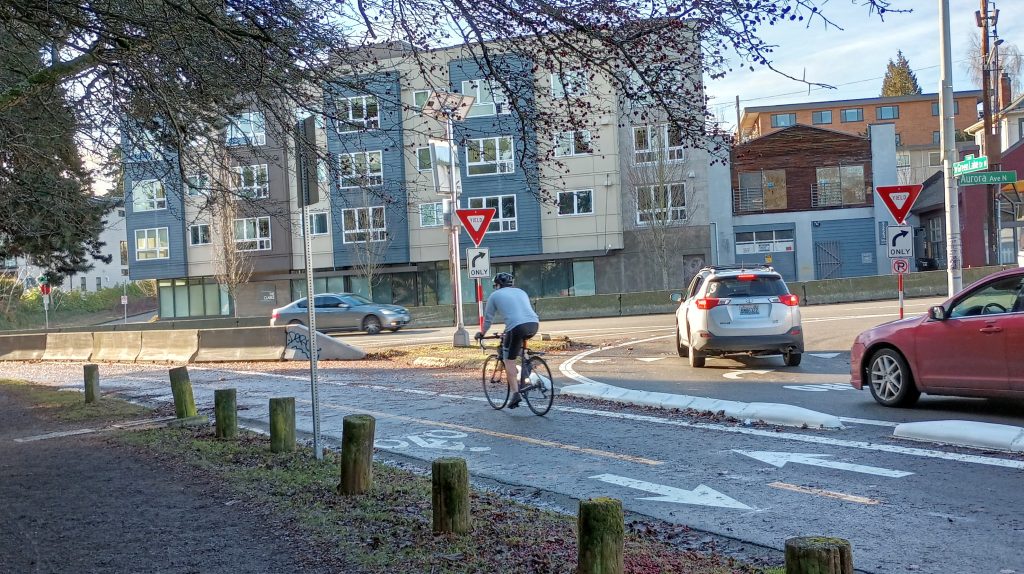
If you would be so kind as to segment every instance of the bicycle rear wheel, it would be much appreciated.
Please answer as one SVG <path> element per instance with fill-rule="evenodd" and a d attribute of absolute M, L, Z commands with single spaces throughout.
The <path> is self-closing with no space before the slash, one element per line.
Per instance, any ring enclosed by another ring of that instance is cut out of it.
<path fill-rule="evenodd" d="M 485 361 L 482 373 L 482 384 L 485 395 L 490 405 L 495 409 L 500 410 L 505 406 L 508 400 L 510 393 L 503 361 L 499 360 L 497 356 L 492 354 Z"/>
<path fill-rule="evenodd" d="M 539 416 L 544 416 L 550 409 L 553 403 L 554 395 L 553 378 L 546 362 L 542 357 L 532 356 L 529 361 L 530 369 L 530 377 L 526 385 L 535 387 L 521 393 L 532 412 Z"/>

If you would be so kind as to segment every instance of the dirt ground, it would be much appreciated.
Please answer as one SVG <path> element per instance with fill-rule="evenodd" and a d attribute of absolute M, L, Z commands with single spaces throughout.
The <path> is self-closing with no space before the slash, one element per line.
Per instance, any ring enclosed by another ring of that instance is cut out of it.
<path fill-rule="evenodd" d="M 295 534 L 290 526 L 249 507 L 245 501 L 233 499 L 192 471 L 172 468 L 108 444 L 101 432 L 18 443 L 14 439 L 91 426 L 42 421 L 25 405 L 0 386 L 0 574 L 65 573 L 87 574 L 98 573 L 215 573 L 344 572 L 344 564 L 331 563 L 335 558 Z"/>

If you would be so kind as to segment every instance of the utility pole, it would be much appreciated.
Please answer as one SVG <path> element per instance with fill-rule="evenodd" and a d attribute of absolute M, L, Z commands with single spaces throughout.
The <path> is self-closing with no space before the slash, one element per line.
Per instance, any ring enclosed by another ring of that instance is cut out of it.
<path fill-rule="evenodd" d="M 995 18 L 989 16 L 988 0 L 980 0 L 980 10 L 975 13 L 977 26 L 982 29 L 981 36 L 983 109 L 983 123 L 984 135 L 982 143 L 982 155 L 987 156 L 990 170 L 998 171 L 1001 163 L 1001 153 L 1000 144 L 993 135 L 993 115 L 991 76 L 989 50 L 989 22 Z M 987 265 L 994 265 L 999 263 L 999 232 L 997 220 L 996 201 L 997 185 L 986 185 L 987 225 Z"/>
<path fill-rule="evenodd" d="M 945 184 L 945 206 L 947 277 L 948 295 L 952 296 L 962 289 L 961 239 L 957 183 L 953 174 L 952 165 L 958 158 L 956 153 L 953 92 L 951 80 L 952 67 L 949 11 L 949 0 L 939 0 L 940 30 L 940 94 L 939 105 L 941 122 L 940 127 L 942 146 L 942 159 Z"/>

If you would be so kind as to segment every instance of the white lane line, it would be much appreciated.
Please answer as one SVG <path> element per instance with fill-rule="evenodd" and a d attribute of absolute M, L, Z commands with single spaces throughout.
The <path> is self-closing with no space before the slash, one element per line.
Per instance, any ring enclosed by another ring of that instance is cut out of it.
<path fill-rule="evenodd" d="M 672 334 L 632 341 L 610 346 L 603 346 L 580 353 L 570 358 L 561 364 L 559 369 L 562 374 L 571 379 L 581 383 L 597 383 L 599 382 L 580 374 L 573 369 L 573 365 L 578 361 L 592 354 L 604 351 L 645 342 L 673 337 L 676 335 Z"/>

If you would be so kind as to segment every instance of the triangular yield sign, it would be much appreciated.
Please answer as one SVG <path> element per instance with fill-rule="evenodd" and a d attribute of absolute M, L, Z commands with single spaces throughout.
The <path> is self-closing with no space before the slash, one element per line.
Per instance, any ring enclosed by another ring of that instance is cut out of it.
<path fill-rule="evenodd" d="M 494 208 L 479 208 L 475 209 L 457 209 L 456 213 L 466 230 L 468 234 L 473 241 L 475 246 L 479 246 L 496 211 Z"/>
<path fill-rule="evenodd" d="M 908 185 L 878 186 L 876 190 L 879 196 L 891 214 L 898 224 L 902 225 L 923 188 L 923 184 L 910 184 Z"/>

